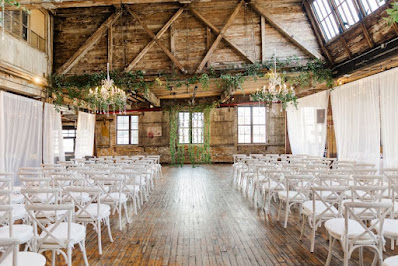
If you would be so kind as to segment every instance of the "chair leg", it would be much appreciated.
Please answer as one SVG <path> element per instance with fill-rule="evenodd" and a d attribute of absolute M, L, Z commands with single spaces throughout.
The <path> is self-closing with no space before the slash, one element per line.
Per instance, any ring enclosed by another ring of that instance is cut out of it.
<path fill-rule="evenodd" d="M 280 219 L 280 217 L 282 209 L 283 202 L 282 199 L 279 203 L 279 208 L 278 210 L 277 221 L 281 220 Z"/>
<path fill-rule="evenodd" d="M 72 266 L 72 249 L 73 248 L 69 247 L 67 249 L 67 264 L 68 266 Z"/>
<path fill-rule="evenodd" d="M 128 224 L 130 224 L 130 221 L 127 208 L 127 203 L 124 203 L 123 205 L 125 210 L 126 218 Z"/>
<path fill-rule="evenodd" d="M 331 265 L 330 264 L 332 256 L 333 247 L 335 242 L 335 238 L 334 238 L 331 236 L 329 236 L 329 248 L 327 260 L 325 264 L 325 266 Z"/>
<path fill-rule="evenodd" d="M 363 247 L 360 247 L 359 250 L 359 262 L 360 266 L 363 266 Z"/>
<path fill-rule="evenodd" d="M 101 220 L 97 220 L 97 229 L 98 241 L 98 245 L 99 255 L 102 255 L 102 249 L 101 234 Z"/>
<path fill-rule="evenodd" d="M 285 215 L 284 228 L 287 228 L 287 226 L 289 215 L 290 206 L 289 208 L 289 202 L 287 199 L 285 209 Z"/>
<path fill-rule="evenodd" d="M 395 246 L 394 241 L 395 243 L 394 239 L 391 239 L 391 250 L 394 250 Z"/>
<path fill-rule="evenodd" d="M 304 236 L 305 224 L 305 218 L 304 214 L 302 220 L 301 231 L 300 238 L 298 239 L 302 240 L 303 234 Z"/>
<path fill-rule="evenodd" d="M 111 243 L 112 241 L 113 243 L 113 240 L 111 232 L 110 224 L 109 215 L 106 219 L 107 228 L 108 230 L 108 235 Z"/>
<path fill-rule="evenodd" d="M 56 251 L 54 250 L 52 250 L 52 258 L 51 265 L 54 266 L 55 266 L 56 256 Z"/>
<path fill-rule="evenodd" d="M 84 240 L 80 242 L 79 241 L 79 246 L 82 252 L 85 265 L 85 266 L 89 266 L 89 265 L 86 252 L 85 244 L 85 240 Z"/>
<path fill-rule="evenodd" d="M 118 212 L 119 218 L 119 230 L 122 231 L 122 207 L 120 203 Z"/>
<path fill-rule="evenodd" d="M 314 225 L 313 223 L 311 238 L 311 247 L 310 252 L 312 253 L 314 252 L 315 242 L 316 232 L 317 226 L 315 221 L 313 221 Z M 304 218 L 303 221 L 304 223 Z"/>

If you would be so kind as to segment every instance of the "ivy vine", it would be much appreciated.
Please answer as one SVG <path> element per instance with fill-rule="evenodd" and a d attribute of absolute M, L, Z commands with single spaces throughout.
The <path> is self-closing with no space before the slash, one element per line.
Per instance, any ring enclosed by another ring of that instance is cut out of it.
<path fill-rule="evenodd" d="M 210 104 L 201 104 L 194 106 L 186 106 L 174 105 L 169 107 L 170 142 L 169 143 L 170 147 L 171 163 L 174 165 L 178 165 L 183 166 L 185 162 L 186 150 L 190 162 L 193 168 L 199 163 L 203 164 L 207 164 L 211 163 L 210 136 L 210 120 L 211 112 L 217 105 L 217 103 Z M 204 118 L 204 130 L 203 134 L 204 144 L 185 144 L 179 143 L 178 138 L 178 114 L 180 111 L 189 112 L 203 112 Z"/>

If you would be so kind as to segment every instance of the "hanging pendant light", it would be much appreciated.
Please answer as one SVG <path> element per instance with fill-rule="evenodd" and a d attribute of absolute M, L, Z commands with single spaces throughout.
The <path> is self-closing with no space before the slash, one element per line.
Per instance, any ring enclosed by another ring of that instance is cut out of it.
<path fill-rule="evenodd" d="M 127 97 L 125 92 L 121 89 L 114 85 L 114 81 L 110 78 L 109 69 L 109 63 L 107 63 L 107 78 L 102 81 L 101 87 L 97 87 L 93 89 L 90 89 L 89 94 L 89 103 L 94 110 L 98 113 L 103 113 L 107 112 L 111 109 L 120 111 L 124 112 L 126 111 Z"/>

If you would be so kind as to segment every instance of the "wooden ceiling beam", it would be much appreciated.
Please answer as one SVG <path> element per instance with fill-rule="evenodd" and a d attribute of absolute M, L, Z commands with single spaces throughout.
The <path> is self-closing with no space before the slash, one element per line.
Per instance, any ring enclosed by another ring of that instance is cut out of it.
<path fill-rule="evenodd" d="M 119 10 L 108 17 L 108 19 L 96 30 L 70 58 L 56 71 L 56 74 L 66 74 L 93 46 L 104 34 L 109 27 L 113 25 L 114 22 L 121 16 L 122 12 L 123 11 Z"/>
<path fill-rule="evenodd" d="M 213 43 L 212 45 L 199 65 L 196 71 L 196 73 L 201 72 L 204 67 L 209 59 L 216 49 L 220 42 L 223 38 L 225 33 L 232 24 L 235 18 L 244 2 L 244 0 L 241 0 L 235 8 L 233 12 L 228 19 L 226 23 L 222 29 L 219 33 L 216 39 Z"/>
<path fill-rule="evenodd" d="M 156 107 L 160 107 L 160 100 L 151 90 L 147 89 L 147 91 L 143 93 L 139 93 L 138 95 L 140 95 L 142 97 L 154 106 Z"/>
<path fill-rule="evenodd" d="M 191 7 L 189 7 L 189 11 L 200 21 L 206 26 L 212 30 L 216 35 L 219 35 L 220 34 L 220 30 L 216 27 L 207 19 L 201 14 L 197 11 Z M 223 38 L 224 41 L 234 50 L 240 55 L 245 58 L 245 59 L 251 63 L 255 63 L 255 61 L 251 58 L 241 49 L 232 42 L 231 39 L 224 35 Z"/>
<path fill-rule="evenodd" d="M 275 17 L 259 4 L 254 2 L 255 3 L 250 3 L 253 8 L 257 13 L 265 18 L 271 26 L 272 26 L 277 30 L 285 37 L 306 53 L 309 55 L 318 59 L 322 59 L 323 57 L 320 53 L 312 48 L 307 44 L 292 33 L 279 22 Z"/>
<path fill-rule="evenodd" d="M 135 20 L 136 19 L 143 28 L 146 33 L 152 37 L 152 39 L 129 65 L 125 69 L 125 71 L 130 71 L 143 57 L 152 47 L 156 42 L 159 46 L 166 54 L 171 60 L 183 73 L 187 72 L 180 62 L 176 59 L 174 55 L 162 44 L 160 40 L 161 36 L 165 33 L 174 21 L 181 15 L 185 8 L 180 8 L 169 20 L 156 35 L 154 34 L 135 12 L 131 10 L 129 6 L 125 7 Z"/>

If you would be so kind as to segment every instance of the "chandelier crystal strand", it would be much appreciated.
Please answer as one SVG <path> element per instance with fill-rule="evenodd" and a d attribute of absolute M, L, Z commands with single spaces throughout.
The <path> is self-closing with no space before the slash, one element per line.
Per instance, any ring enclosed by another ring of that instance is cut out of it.
<path fill-rule="evenodd" d="M 89 99 L 92 108 L 94 108 L 97 113 L 104 114 L 110 111 L 111 107 L 113 108 L 113 111 L 119 110 L 120 111 L 126 110 L 126 106 L 127 98 L 126 93 L 121 89 L 114 85 L 114 81 L 110 78 L 109 69 L 109 63 L 107 63 L 107 78 L 101 81 L 101 87 L 97 87 L 89 90 Z"/>

